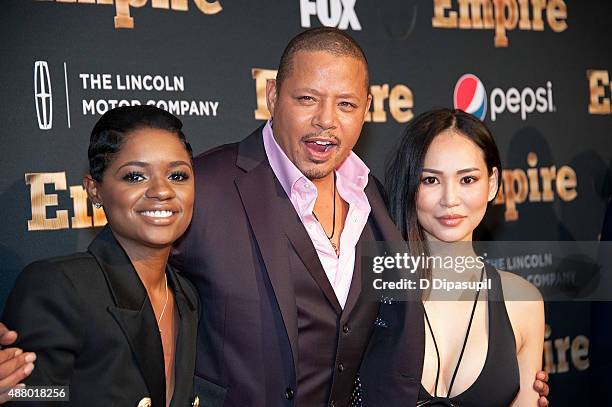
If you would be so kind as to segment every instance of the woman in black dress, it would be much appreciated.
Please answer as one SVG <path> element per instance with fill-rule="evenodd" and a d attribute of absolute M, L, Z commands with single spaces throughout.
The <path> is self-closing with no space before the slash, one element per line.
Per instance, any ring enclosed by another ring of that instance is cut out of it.
<path fill-rule="evenodd" d="M 482 293 L 476 290 L 473 301 L 437 301 L 433 298 L 425 298 L 426 340 L 424 364 L 419 401 L 420 405 L 501 406 L 536 406 L 539 395 L 532 389 L 532 381 L 541 364 L 544 329 L 543 303 L 537 289 L 525 280 L 511 273 L 498 271 L 493 267 L 487 266 L 479 270 L 462 273 L 461 281 L 491 279 L 491 289 Z M 391 215 L 415 253 L 419 250 L 418 243 L 428 246 L 430 254 L 435 254 L 433 241 L 451 243 L 472 240 L 473 231 L 482 220 L 488 205 L 495 197 L 500 186 L 501 164 L 494 139 L 484 124 L 473 116 L 458 110 L 439 109 L 422 114 L 409 125 L 400 148 L 388 171 L 387 182 Z M 525 301 L 504 301 L 504 293 L 515 296 L 518 292 Z M 430 279 L 449 276 L 434 268 L 430 272 Z"/>
<path fill-rule="evenodd" d="M 451 273 L 436 265 L 421 270 L 422 276 L 430 281 L 445 279 L 473 285 L 473 289 L 457 290 L 452 294 L 439 290 L 423 290 L 425 327 L 425 354 L 417 406 L 505 407 L 547 405 L 533 387 L 534 376 L 542 379 L 541 364 L 544 330 L 544 315 L 543 302 L 537 289 L 519 276 L 498 270 L 484 263 L 479 267 L 460 273 Z M 501 162 L 493 137 L 484 124 L 473 116 L 458 110 L 436 109 L 424 113 L 410 121 L 386 174 L 386 187 L 390 214 L 408 244 L 410 255 L 417 257 L 424 253 L 433 256 L 448 254 L 447 249 L 461 250 L 461 255 L 476 258 L 471 242 L 474 230 L 482 220 L 488 205 L 496 196 L 500 184 Z M 365 355 L 362 367 L 362 381 L 356 398 L 363 400 L 355 405 L 378 406 L 384 393 L 393 391 L 367 372 L 366 365 L 393 361 L 384 344 L 395 337 L 391 329 L 375 331 L 372 346 Z M 490 289 L 480 290 L 475 283 L 490 280 Z"/>

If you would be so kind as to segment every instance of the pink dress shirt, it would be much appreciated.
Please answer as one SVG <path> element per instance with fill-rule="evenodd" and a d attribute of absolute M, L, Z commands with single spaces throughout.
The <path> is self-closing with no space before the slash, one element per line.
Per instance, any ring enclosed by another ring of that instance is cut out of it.
<path fill-rule="evenodd" d="M 263 140 L 266 155 L 273 171 L 285 191 L 305 228 L 315 248 L 323 268 L 340 304 L 344 308 L 347 299 L 351 284 L 355 262 L 355 247 L 366 224 L 371 208 L 364 191 L 368 181 L 369 169 L 355 153 L 351 152 L 347 158 L 336 170 L 336 183 L 337 193 L 349 204 L 349 208 L 344 228 L 340 236 L 340 253 L 338 258 L 322 227 L 312 214 L 317 195 L 317 190 L 314 184 L 302 174 L 298 168 L 289 160 L 274 138 L 271 119 L 263 128 Z"/>

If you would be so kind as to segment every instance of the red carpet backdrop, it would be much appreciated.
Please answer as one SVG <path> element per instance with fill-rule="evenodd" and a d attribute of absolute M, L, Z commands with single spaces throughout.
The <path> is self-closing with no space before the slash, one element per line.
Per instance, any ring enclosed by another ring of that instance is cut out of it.
<path fill-rule="evenodd" d="M 491 129 L 502 152 L 504 186 L 478 233 L 483 240 L 598 240 L 610 194 L 612 155 L 612 74 L 611 29 L 612 3 L 607 1 L 547 0 L 430 0 L 426 1 L 316 0 L 4 0 L 1 5 L 0 30 L 2 37 L 0 65 L 2 155 L 0 184 L 2 227 L 0 238 L 0 306 L 22 267 L 33 260 L 83 250 L 105 221 L 102 211 L 92 208 L 80 184 L 87 167 L 86 153 L 90 129 L 99 117 L 112 107 L 133 104 L 152 104 L 169 111 L 185 122 L 185 132 L 197 154 L 220 144 L 241 140 L 268 117 L 264 92 L 266 79 L 274 77 L 280 54 L 290 38 L 305 28 L 326 25 L 344 29 L 362 45 L 369 59 L 373 104 L 356 151 L 376 175 L 382 178 L 387 156 L 399 139 L 403 126 L 415 115 L 434 106 L 459 107 L 483 119 Z M 555 406 L 588 405 L 589 368 L 593 362 L 589 349 L 591 322 L 590 303 L 547 303 L 547 325 L 544 362 L 551 375 L 551 400 Z"/>

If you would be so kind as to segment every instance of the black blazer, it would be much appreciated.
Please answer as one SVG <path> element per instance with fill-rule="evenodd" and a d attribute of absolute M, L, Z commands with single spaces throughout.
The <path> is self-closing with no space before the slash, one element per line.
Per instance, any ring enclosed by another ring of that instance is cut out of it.
<path fill-rule="evenodd" d="M 16 284 L 7 301 L 2 320 L 19 334 L 16 346 L 37 353 L 34 372 L 24 382 L 29 385 L 70 385 L 70 406 L 146 406 L 145 398 L 150 398 L 153 406 L 165 406 L 165 381 L 162 344 L 153 310 L 145 289 L 128 257 L 107 225 L 90 245 L 87 252 L 32 263 L 19 275 Z M 175 358 L 175 388 L 171 406 L 188 406 L 194 401 L 193 384 L 198 299 L 195 288 L 184 278 L 168 267 L 168 283 L 174 292 L 180 318 Z M 21 402 L 16 406 L 29 405 Z M 51 403 L 40 403 L 47 407 Z"/>
<path fill-rule="evenodd" d="M 241 142 L 222 146 L 194 158 L 196 181 L 196 205 L 191 225 L 171 259 L 172 264 L 185 274 L 197 287 L 201 300 L 196 375 L 211 389 L 224 392 L 225 407 L 271 407 L 292 405 L 296 389 L 296 371 L 299 358 L 308 356 L 298 354 L 298 329 L 296 301 L 291 269 L 311 274 L 330 302 L 337 301 L 310 239 L 289 199 L 272 171 L 266 156 L 261 127 Z M 355 274 L 342 318 L 350 318 L 352 313 L 359 312 L 362 323 L 352 327 L 351 334 L 361 338 L 352 353 L 356 356 L 342 374 L 354 377 L 374 324 L 379 305 L 360 296 L 361 287 L 359 260 L 357 255 Z M 383 239 L 400 241 L 401 237 L 387 214 L 385 205 L 371 176 L 365 191 L 372 209 L 368 221 Z M 423 349 L 423 336 L 416 336 L 416 340 L 401 344 L 402 350 L 420 356 L 406 361 L 417 364 L 403 374 L 414 374 L 413 390 L 418 390 Z M 410 307 L 405 329 L 422 332 L 423 319 L 420 307 Z M 338 393 L 347 395 L 335 402 L 338 407 L 348 404 L 351 384 Z"/>

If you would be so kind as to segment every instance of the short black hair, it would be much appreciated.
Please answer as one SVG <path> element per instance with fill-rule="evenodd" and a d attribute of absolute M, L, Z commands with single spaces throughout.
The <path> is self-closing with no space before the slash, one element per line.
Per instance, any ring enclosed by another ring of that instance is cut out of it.
<path fill-rule="evenodd" d="M 138 129 L 147 128 L 166 130 L 176 134 L 192 160 L 193 155 L 191 146 L 187 141 L 182 131 L 183 124 L 179 119 L 170 113 L 154 106 L 146 105 L 137 105 L 135 106 L 124 106 L 115 108 L 102 115 L 92 130 L 88 149 L 89 169 L 90 176 L 96 181 L 101 182 L 105 171 L 123 145 L 128 134 Z"/>
<path fill-rule="evenodd" d="M 399 145 L 386 168 L 385 179 L 385 187 L 388 197 L 388 207 L 390 215 L 404 239 L 409 242 L 413 254 L 427 252 L 425 245 L 419 243 L 425 241 L 424 233 L 417 220 L 416 201 L 417 194 L 421 179 L 425 156 L 434 138 L 447 129 L 451 129 L 469 138 L 482 149 L 489 174 L 497 167 L 498 173 L 498 192 L 501 185 L 501 164 L 500 155 L 493 136 L 485 124 L 474 116 L 457 109 L 438 108 L 424 112 L 410 121 L 405 129 Z"/>
<path fill-rule="evenodd" d="M 330 27 L 317 27 L 302 32 L 289 41 L 281 57 L 276 78 L 276 84 L 277 92 L 279 92 L 283 82 L 289 75 L 293 68 L 293 60 L 296 53 L 303 51 L 311 52 L 322 51 L 327 52 L 339 57 L 351 57 L 362 61 L 364 65 L 366 74 L 366 90 L 369 94 L 369 76 L 367 59 L 364 52 L 357 42 L 345 32 L 336 28 Z"/>

